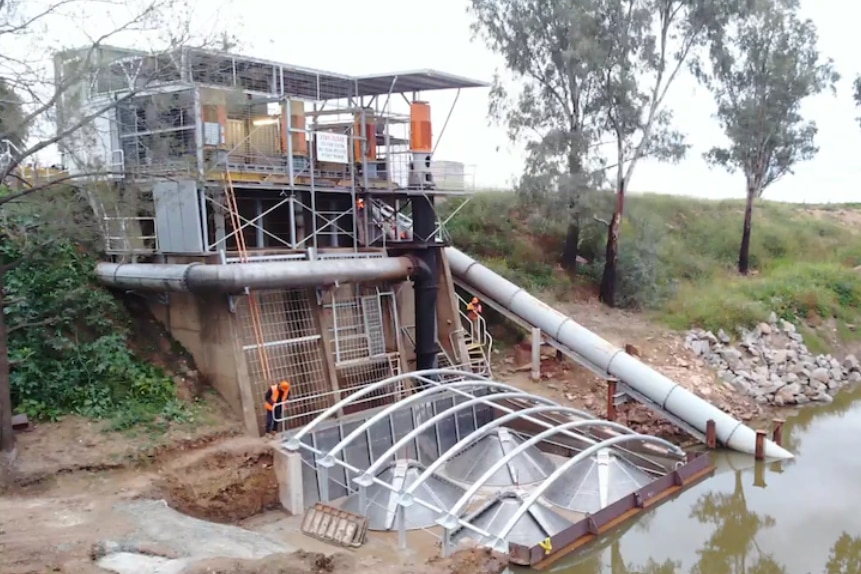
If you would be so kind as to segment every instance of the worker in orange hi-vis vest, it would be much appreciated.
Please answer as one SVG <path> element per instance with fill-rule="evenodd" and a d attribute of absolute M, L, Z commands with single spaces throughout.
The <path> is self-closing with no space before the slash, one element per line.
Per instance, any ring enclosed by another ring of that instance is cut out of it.
<path fill-rule="evenodd" d="M 358 198 L 356 201 L 356 227 L 359 237 L 358 236 L 359 243 L 364 245 L 367 244 L 367 223 L 365 211 L 365 202 L 363 198 Z"/>
<path fill-rule="evenodd" d="M 478 298 L 477 297 L 473 297 L 466 307 L 468 316 L 473 325 L 474 335 L 478 335 L 479 325 L 479 321 L 482 311 L 482 307 Z"/>
<path fill-rule="evenodd" d="M 267 434 L 276 432 L 279 420 L 282 418 L 282 405 L 287 401 L 290 391 L 291 386 L 288 381 L 282 380 L 279 384 L 270 386 L 265 395 L 265 407 L 267 412 L 266 429 Z"/>

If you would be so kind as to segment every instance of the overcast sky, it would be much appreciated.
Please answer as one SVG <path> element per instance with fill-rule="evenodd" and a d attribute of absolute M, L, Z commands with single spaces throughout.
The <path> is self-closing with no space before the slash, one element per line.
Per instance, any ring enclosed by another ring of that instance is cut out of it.
<path fill-rule="evenodd" d="M 242 53 L 269 59 L 354 75 L 430 68 L 489 81 L 501 62 L 478 41 L 472 42 L 465 0 L 374 0 L 363 2 L 343 0 L 273 2 L 269 0 L 215 1 L 198 0 L 199 13 L 217 11 L 222 22 L 243 21 L 237 32 L 244 43 Z M 856 33 L 854 20 L 832 0 L 803 0 L 806 12 L 819 27 L 821 51 L 834 59 L 842 77 L 836 97 L 825 95 L 809 100 L 806 113 L 819 124 L 819 155 L 767 191 L 766 198 L 787 201 L 810 202 L 861 201 L 855 178 L 861 173 L 856 157 L 861 149 L 861 130 L 854 119 L 856 115 L 851 96 L 851 83 L 861 64 L 855 63 Z M 722 140 L 721 131 L 712 116 L 714 108 L 710 95 L 687 76 L 679 78 L 671 90 L 667 104 L 675 111 L 677 126 L 684 131 L 693 147 L 680 165 L 664 165 L 648 161 L 640 163 L 629 189 L 701 196 L 712 198 L 743 197 L 743 177 L 707 167 L 701 153 Z M 463 90 L 438 148 L 436 159 L 463 161 L 478 187 L 509 187 L 522 166 L 522 153 L 508 141 L 503 129 L 489 124 L 487 117 L 487 88 Z M 435 136 L 437 136 L 456 94 L 452 91 L 428 95 L 433 108 Z M 87 23 L 91 28 L 97 17 Z"/>
<path fill-rule="evenodd" d="M 272 3 L 265 0 L 244 0 L 234 4 L 244 12 L 245 51 L 281 61 L 355 74 L 431 68 L 489 81 L 501 62 L 478 41 L 472 42 L 465 0 L 375 0 L 363 3 L 352 0 L 327 0 L 325 13 L 320 12 L 321 3 L 301 2 Z M 814 19 L 819 29 L 821 51 L 834 59 L 842 77 L 836 98 L 826 94 L 810 101 L 806 112 L 818 123 L 820 152 L 816 159 L 800 166 L 795 173 L 768 190 L 767 197 L 788 201 L 811 202 L 861 200 L 861 191 L 855 178 L 861 175 L 858 156 L 861 151 L 861 134 L 851 96 L 851 81 L 861 66 L 856 62 L 857 32 L 855 22 L 833 1 L 804 0 L 806 15 Z M 668 104 L 675 112 L 678 126 L 686 132 L 693 147 L 686 160 L 676 166 L 643 161 L 636 171 L 630 189 L 702 196 L 712 198 L 743 197 L 744 191 L 743 177 L 707 167 L 701 153 L 722 140 L 722 133 L 712 116 L 714 108 L 710 95 L 689 77 L 683 77 L 672 87 Z M 510 144 L 502 128 L 487 125 L 487 89 L 463 90 L 438 149 L 437 159 L 457 160 L 474 167 L 476 185 L 492 187 L 506 185 L 516 176 L 522 164 L 522 154 Z M 434 107 L 434 128 L 438 133 L 455 94 L 445 92 L 428 97 Z"/>

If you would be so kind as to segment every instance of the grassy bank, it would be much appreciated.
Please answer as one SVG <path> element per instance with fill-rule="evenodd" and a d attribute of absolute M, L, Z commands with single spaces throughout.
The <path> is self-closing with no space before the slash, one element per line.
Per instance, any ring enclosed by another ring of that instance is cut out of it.
<path fill-rule="evenodd" d="M 750 260 L 757 273 L 744 279 L 735 272 L 743 215 L 743 201 L 715 201 L 651 194 L 629 196 L 623 230 L 620 262 L 622 299 L 626 304 L 650 310 L 671 327 L 686 328 L 694 325 L 712 329 L 748 325 L 764 320 L 772 310 L 787 319 L 815 321 L 835 317 L 845 326 L 854 324 L 861 314 L 861 275 L 853 269 L 861 263 L 861 205 L 805 206 L 762 201 L 755 208 Z M 561 299 L 579 284 L 593 284 L 601 273 L 605 226 L 591 218 L 583 228 L 581 254 L 593 263 L 582 266 L 574 278 L 562 272 L 558 265 L 564 240 L 565 226 L 519 204 L 514 193 L 478 193 L 447 226 L 454 242 L 512 280 L 534 290 L 549 290 Z M 458 205 L 446 203 L 449 211 Z"/>

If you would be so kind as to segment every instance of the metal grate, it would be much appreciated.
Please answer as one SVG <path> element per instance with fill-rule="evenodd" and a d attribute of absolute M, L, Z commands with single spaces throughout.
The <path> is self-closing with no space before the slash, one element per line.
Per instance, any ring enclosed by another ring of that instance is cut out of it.
<path fill-rule="evenodd" d="M 343 366 L 337 368 L 338 378 L 344 397 L 370 384 L 388 378 L 396 374 L 389 357 L 385 356 L 381 358 Z M 344 414 L 355 412 L 390 404 L 396 400 L 403 392 L 403 382 L 395 385 L 385 387 L 369 394 L 344 408 Z"/>
<path fill-rule="evenodd" d="M 337 289 L 330 295 L 330 302 L 324 306 L 330 310 L 332 319 L 329 331 L 333 342 L 332 349 L 336 366 L 362 359 L 384 356 L 387 351 L 386 331 L 384 326 L 383 297 L 388 297 L 387 306 L 391 316 L 395 317 L 394 294 L 390 291 L 383 292 L 373 287 L 354 285 L 348 285 Z"/>
<path fill-rule="evenodd" d="M 268 387 L 283 379 L 290 381 L 291 385 L 290 399 L 283 413 L 286 428 L 292 428 L 307 423 L 313 415 L 330 406 L 332 401 L 330 384 L 326 376 L 320 333 L 316 326 L 307 292 L 302 290 L 256 292 L 260 313 L 260 321 L 272 379 L 266 380 L 257 342 L 254 333 L 247 296 L 237 297 L 236 312 L 240 319 L 243 346 L 252 395 L 259 398 L 260 407 L 257 411 L 258 424 L 262 429 L 265 425 L 264 395 Z"/>
<path fill-rule="evenodd" d="M 365 329 L 368 340 L 369 353 L 372 357 L 385 354 L 386 350 L 386 346 L 384 332 L 381 301 L 379 295 L 367 296 L 361 298 L 361 307 L 364 315 Z"/>

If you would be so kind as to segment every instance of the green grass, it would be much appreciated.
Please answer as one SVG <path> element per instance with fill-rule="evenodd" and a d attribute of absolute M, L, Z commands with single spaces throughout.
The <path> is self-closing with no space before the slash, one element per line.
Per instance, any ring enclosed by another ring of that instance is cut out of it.
<path fill-rule="evenodd" d="M 750 261 L 757 273 L 743 278 L 736 271 L 744 208 L 742 200 L 713 201 L 655 194 L 630 195 L 622 235 L 620 271 L 637 278 L 628 288 L 650 294 L 644 299 L 635 299 L 636 303 L 653 311 L 658 319 L 675 328 L 733 329 L 765 320 L 771 311 L 797 324 L 836 317 L 840 339 L 860 338 L 856 331 L 846 326 L 861 320 L 861 274 L 852 268 L 861 265 L 861 232 L 837 217 L 839 211 L 861 211 L 861 205 L 839 205 L 816 206 L 818 217 L 810 207 L 762 200 L 755 205 Z M 551 290 L 562 298 L 575 279 L 557 270 L 565 235 L 564 221 L 555 221 L 521 205 L 513 192 L 478 193 L 447 226 L 455 245 L 476 256 L 498 272 L 528 289 Z M 605 239 L 605 226 L 590 220 L 583 230 L 582 255 L 600 259 Z M 581 279 L 596 280 L 601 268 L 583 269 Z M 455 202 L 446 202 L 445 210 L 457 207 Z"/>

